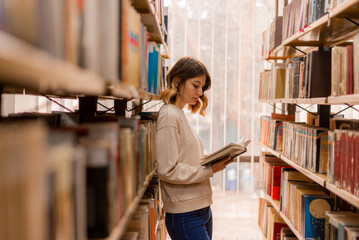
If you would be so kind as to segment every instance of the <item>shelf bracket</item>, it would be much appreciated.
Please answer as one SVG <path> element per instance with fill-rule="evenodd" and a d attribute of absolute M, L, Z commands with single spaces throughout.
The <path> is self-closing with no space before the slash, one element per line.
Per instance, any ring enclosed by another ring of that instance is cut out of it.
<path fill-rule="evenodd" d="M 344 18 L 356 25 L 359 26 L 359 23 L 355 21 L 348 17 L 346 17 Z"/>
<path fill-rule="evenodd" d="M 114 111 L 115 107 L 109 108 L 99 102 L 96 103 L 106 109 L 106 111 L 102 112 L 102 114 L 106 113 L 110 111 Z"/>
<path fill-rule="evenodd" d="M 307 112 L 311 114 L 311 115 L 318 116 L 318 114 L 316 113 L 314 113 L 308 110 L 297 104 L 293 104 L 296 106 Z"/>
<path fill-rule="evenodd" d="M 359 109 L 355 108 L 354 105 L 346 104 L 345 105 L 349 106 L 347 107 L 344 109 L 343 109 L 336 113 L 331 115 L 332 116 L 338 115 L 338 114 L 343 112 L 350 108 L 354 109 L 355 111 L 359 112 Z"/>
<path fill-rule="evenodd" d="M 142 103 L 130 109 L 129 110 L 126 106 L 126 111 L 129 112 L 130 112 L 139 108 L 152 101 L 153 100 L 149 100 L 149 101 Z"/>
<path fill-rule="evenodd" d="M 292 46 L 289 46 L 296 50 L 304 54 L 305 55 L 307 55 L 307 53 L 294 46 L 290 45 Z"/>
<path fill-rule="evenodd" d="M 49 100 L 49 101 L 53 102 L 63 108 L 72 113 L 74 113 L 74 112 L 63 105 L 56 101 L 44 94 L 40 94 L 43 96 Z"/>

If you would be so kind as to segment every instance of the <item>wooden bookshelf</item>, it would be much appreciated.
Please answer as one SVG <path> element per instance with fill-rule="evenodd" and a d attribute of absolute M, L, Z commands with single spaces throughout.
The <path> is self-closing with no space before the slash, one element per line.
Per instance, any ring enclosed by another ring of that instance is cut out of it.
<path fill-rule="evenodd" d="M 280 201 L 274 200 L 266 193 L 263 191 L 264 196 L 265 200 L 269 202 L 274 208 L 285 222 L 292 231 L 296 236 L 299 240 L 304 240 L 304 239 L 300 234 L 295 228 L 290 221 L 280 210 Z"/>
<path fill-rule="evenodd" d="M 59 95 L 69 94 L 84 95 L 105 95 L 105 81 L 97 75 L 66 62 L 13 36 L 0 30 L 0 85 L 16 88 L 24 88 L 39 93 Z"/>
<path fill-rule="evenodd" d="M 326 188 L 338 196 L 354 206 L 359 209 L 359 197 L 355 196 L 352 194 L 344 190 L 337 187 L 333 184 L 326 182 Z"/>
<path fill-rule="evenodd" d="M 356 25 L 348 21 L 345 17 L 351 18 L 355 18 L 359 17 L 359 0 L 347 0 L 333 9 L 331 12 L 325 15 L 310 25 L 301 32 L 295 34 L 282 42 L 282 46 L 330 46 L 335 44 L 340 41 L 350 38 L 356 34 L 359 29 Z"/>
<path fill-rule="evenodd" d="M 0 31 L 0 84 L 4 86 L 4 93 L 23 93 L 24 88 L 26 94 L 39 95 L 44 94 L 69 98 L 74 98 L 85 95 L 98 96 L 105 98 L 133 98 L 149 100 L 159 100 L 160 96 L 138 89 L 123 82 L 110 83 L 106 82 L 103 78 L 89 71 L 76 66 L 54 56 L 7 33 Z"/>
<path fill-rule="evenodd" d="M 149 0 L 135 0 L 134 2 L 133 0 L 133 5 L 136 9 L 141 15 L 141 18 L 143 23 L 147 28 L 148 33 L 149 31 L 149 40 L 152 41 L 162 44 L 161 49 L 161 53 L 165 58 L 169 58 L 170 56 L 168 48 L 166 43 L 165 43 L 157 15 L 153 6 L 150 2 Z"/>
<path fill-rule="evenodd" d="M 281 103 L 298 104 L 327 104 L 327 100 L 328 101 L 326 97 L 322 97 L 324 98 L 307 98 L 289 99 L 275 99 L 263 100 L 259 100 L 260 102 L 265 103 Z"/>
<path fill-rule="evenodd" d="M 121 219 L 119 223 L 112 231 L 110 235 L 106 240 L 117 240 L 121 238 L 127 227 L 127 226 L 136 210 L 142 197 L 146 190 L 151 180 L 154 175 L 156 170 L 153 170 L 146 178 L 146 180 L 141 188 L 138 192 L 136 197 L 135 197 L 130 205 L 126 211 L 124 216 Z"/>
<path fill-rule="evenodd" d="M 351 18 L 359 18 L 359 0 L 348 0 L 339 5 L 330 12 L 311 24 L 310 26 L 295 34 L 287 39 L 283 40 L 281 45 L 280 45 L 271 51 L 268 57 L 264 57 L 263 60 L 274 60 L 305 56 L 303 52 L 307 53 L 316 50 L 318 46 L 331 46 L 348 41 L 351 38 L 357 33 L 359 33 L 359 27 L 347 20 L 346 17 Z M 295 50 L 292 46 L 296 46 L 302 52 Z"/>
<path fill-rule="evenodd" d="M 272 50 L 269 55 L 268 57 L 263 58 L 263 60 L 277 60 L 291 58 L 297 57 L 301 57 L 305 56 L 305 54 L 299 51 L 298 51 L 294 48 L 289 46 L 279 45 L 279 46 Z M 297 48 L 306 53 L 313 51 L 317 49 L 317 47 L 311 47 L 306 46 L 302 47 L 297 47 Z"/>
<path fill-rule="evenodd" d="M 281 159 L 289 165 L 296 169 L 303 174 L 320 185 L 324 187 L 327 180 L 327 176 L 324 174 L 314 173 L 300 166 L 289 159 L 285 156 L 281 154 L 281 152 L 276 151 L 268 147 L 263 144 L 260 145 L 264 148 L 265 148 L 265 151 L 269 152 L 277 157 Z"/>
<path fill-rule="evenodd" d="M 261 144 L 261 146 L 266 149 L 264 150 L 272 154 L 281 159 L 289 165 L 293 167 L 306 176 L 327 189 L 333 193 L 346 201 L 357 208 L 359 208 L 359 197 L 356 196 L 344 190 L 339 188 L 332 184 L 327 182 L 327 175 L 323 174 L 314 173 L 298 165 L 290 160 L 279 152 L 272 149 L 268 147 L 263 144 Z"/>
<path fill-rule="evenodd" d="M 359 94 L 355 94 L 353 95 L 348 95 L 332 97 L 328 97 L 328 103 L 333 105 L 350 104 L 359 104 Z"/>

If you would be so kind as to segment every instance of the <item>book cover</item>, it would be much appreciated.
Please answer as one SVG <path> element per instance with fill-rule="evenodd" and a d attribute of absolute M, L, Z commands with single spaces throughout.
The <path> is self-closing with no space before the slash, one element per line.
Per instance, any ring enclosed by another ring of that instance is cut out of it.
<path fill-rule="evenodd" d="M 331 51 L 313 51 L 310 56 L 311 60 L 310 61 L 309 80 L 308 78 L 309 84 L 309 93 L 308 97 L 311 98 L 322 97 L 326 97 L 330 95 L 331 91 Z"/>
<path fill-rule="evenodd" d="M 302 219 L 302 224 L 303 228 L 301 232 L 304 238 L 318 239 L 324 239 L 325 227 L 325 220 L 324 216 L 326 211 L 332 211 L 334 204 L 334 199 L 328 196 L 323 196 L 303 194 L 302 197 L 302 212 L 304 215 Z"/>

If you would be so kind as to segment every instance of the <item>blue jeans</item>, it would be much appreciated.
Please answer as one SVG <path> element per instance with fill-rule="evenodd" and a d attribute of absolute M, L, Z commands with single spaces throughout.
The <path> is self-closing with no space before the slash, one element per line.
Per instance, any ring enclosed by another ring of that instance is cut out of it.
<path fill-rule="evenodd" d="M 211 208 L 209 206 L 205 208 L 185 213 L 174 214 L 170 213 L 166 213 L 165 220 L 167 230 L 172 240 L 212 240 L 212 229 L 213 225 Z"/>

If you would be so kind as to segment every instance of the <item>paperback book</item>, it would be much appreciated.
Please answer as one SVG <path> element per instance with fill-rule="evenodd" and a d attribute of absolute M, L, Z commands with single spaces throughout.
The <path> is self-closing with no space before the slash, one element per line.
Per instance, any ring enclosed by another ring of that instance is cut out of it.
<path fill-rule="evenodd" d="M 229 156 L 229 157 L 233 158 L 242 154 L 246 152 L 247 150 L 247 146 L 251 141 L 251 140 L 244 137 L 237 143 L 231 143 L 211 154 L 201 159 L 201 165 L 209 165 L 221 160 Z"/>

